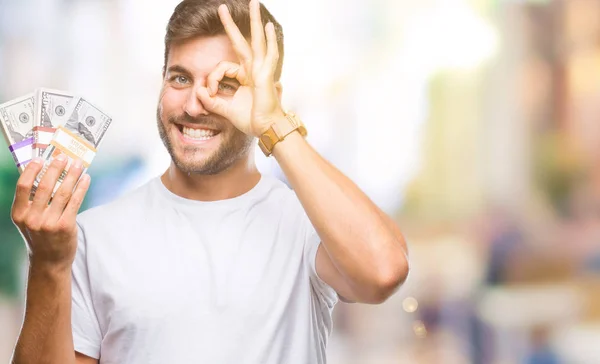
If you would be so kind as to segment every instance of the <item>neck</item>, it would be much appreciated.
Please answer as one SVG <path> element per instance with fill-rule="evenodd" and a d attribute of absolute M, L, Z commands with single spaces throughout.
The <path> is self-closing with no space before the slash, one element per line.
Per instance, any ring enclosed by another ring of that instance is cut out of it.
<path fill-rule="evenodd" d="M 202 201 L 215 201 L 233 198 L 241 195 L 249 191 L 257 184 L 261 177 L 252 158 L 252 153 L 249 153 L 249 157 L 240 159 L 227 169 L 217 174 L 213 175 L 188 174 L 183 172 L 172 162 L 170 166 L 167 170 L 161 177 L 163 184 L 173 193 L 187 199 Z"/>

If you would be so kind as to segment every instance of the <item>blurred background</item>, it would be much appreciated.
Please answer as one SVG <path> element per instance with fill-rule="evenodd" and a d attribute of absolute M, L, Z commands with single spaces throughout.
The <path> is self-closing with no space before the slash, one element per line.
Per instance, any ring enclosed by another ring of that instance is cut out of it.
<path fill-rule="evenodd" d="M 299 113 L 307 124 L 311 144 L 363 188 L 375 202 L 396 219 L 408 239 L 412 269 L 408 280 L 399 292 L 382 306 L 337 304 L 333 331 L 328 348 L 330 364 L 453 363 L 524 363 L 529 364 L 600 363 L 600 103 L 600 0 L 263 0 L 285 28 L 286 50 L 283 80 L 285 107 Z M 139 0 L 0 0 L 0 102 L 5 102 L 42 86 L 67 90 L 89 97 L 115 119 L 89 172 L 93 181 L 84 209 L 107 203 L 161 173 L 170 162 L 156 131 L 155 111 L 161 80 L 164 29 L 177 0 L 147 1 Z M 8 362 L 22 320 L 26 263 L 25 248 L 9 217 L 17 173 L 4 141 L 0 141 L 0 362 Z M 262 172 L 283 177 L 274 160 L 257 155 L 257 162 Z"/>

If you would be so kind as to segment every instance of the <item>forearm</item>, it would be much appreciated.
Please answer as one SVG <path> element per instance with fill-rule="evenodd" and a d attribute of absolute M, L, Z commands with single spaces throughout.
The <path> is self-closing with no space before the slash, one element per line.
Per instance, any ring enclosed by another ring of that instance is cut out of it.
<path fill-rule="evenodd" d="M 293 133 L 274 148 L 274 154 L 291 185 L 294 189 L 306 212 L 322 240 L 326 250 L 336 268 L 356 288 L 367 287 L 384 282 L 397 283 L 392 281 L 405 278 L 408 270 L 406 255 L 406 245 L 399 229 L 389 217 L 382 211 L 348 178 L 323 158 L 297 133 Z"/>
<path fill-rule="evenodd" d="M 71 320 L 71 267 L 62 269 L 52 268 L 39 264 L 31 264 L 29 270 L 24 323 L 16 346 L 13 358 L 13 364 L 48 363 L 66 364 L 75 363 L 75 356 L 73 344 Z"/>

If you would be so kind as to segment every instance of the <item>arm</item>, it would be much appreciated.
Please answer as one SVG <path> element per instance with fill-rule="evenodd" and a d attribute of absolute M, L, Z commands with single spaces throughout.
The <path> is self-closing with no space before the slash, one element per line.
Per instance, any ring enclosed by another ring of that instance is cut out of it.
<path fill-rule="evenodd" d="M 66 159 L 56 159 L 47 170 L 32 201 L 28 199 L 35 178 L 43 166 L 40 160 L 34 160 L 28 165 L 18 181 L 12 212 L 12 219 L 25 239 L 29 254 L 29 271 L 24 322 L 17 343 L 12 360 L 13 364 L 46 363 L 77 363 L 73 344 L 71 321 L 71 266 L 74 259 L 77 243 L 76 215 L 89 185 L 89 177 L 84 176 L 73 193 L 76 182 L 82 172 L 82 167 L 78 164 L 73 165 L 51 202 L 49 203 L 53 188 L 61 172 L 66 166 Z"/>
<path fill-rule="evenodd" d="M 28 358 L 48 357 L 53 358 L 65 358 L 55 362 L 82 364 L 98 364 L 99 361 L 74 351 L 71 333 L 71 274 L 70 270 L 53 269 L 49 267 L 31 265 L 29 270 L 27 290 L 26 316 L 13 358 L 13 364 L 34 362 Z M 54 328 L 49 338 L 48 336 L 49 328 Z M 65 340 L 60 338 L 69 338 Z"/>
<path fill-rule="evenodd" d="M 48 362 L 75 363 L 75 358 L 71 329 L 71 271 L 67 268 L 63 269 L 46 266 L 42 264 L 31 264 L 29 269 L 25 318 L 15 351 L 13 359 L 13 364 L 41 362 L 41 358 L 55 358 Z"/>
<path fill-rule="evenodd" d="M 275 146 L 273 153 L 294 189 L 323 243 L 317 252 L 316 266 L 317 274 L 347 300 L 369 303 L 379 303 L 389 297 L 406 278 L 408 270 L 405 242 L 397 226 L 351 181 L 314 151 L 298 133 L 293 133 Z M 285 116 L 280 103 L 281 86 L 274 76 L 279 61 L 278 40 L 273 23 L 262 25 L 259 0 L 250 0 L 251 38 L 250 44 L 238 29 L 225 5 L 219 7 L 219 13 L 226 32 L 240 61 L 239 65 L 228 62 L 219 65 L 207 78 L 207 87 L 196 90 L 202 103 L 209 111 L 224 116 L 240 130 L 249 135 L 260 137 L 272 124 L 282 120 Z M 225 98 L 218 95 L 218 84 L 225 76 L 238 79 L 240 86 L 233 97 Z"/>
<path fill-rule="evenodd" d="M 380 303 L 389 297 L 406 278 L 408 271 L 407 248 L 403 237 L 397 225 L 364 194 L 352 181 L 319 155 L 298 133 L 292 133 L 283 141 L 276 144 L 273 153 L 303 206 L 307 214 L 322 240 L 322 244 L 317 253 L 316 264 L 317 274 L 346 300 L 367 303 Z"/>

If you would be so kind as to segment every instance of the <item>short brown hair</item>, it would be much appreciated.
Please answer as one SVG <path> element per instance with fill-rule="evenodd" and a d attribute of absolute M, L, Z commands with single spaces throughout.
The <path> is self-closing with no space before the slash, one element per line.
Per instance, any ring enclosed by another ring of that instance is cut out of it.
<path fill-rule="evenodd" d="M 226 4 L 234 21 L 246 39 L 250 39 L 251 35 L 250 25 L 249 4 L 249 0 L 183 0 L 175 9 L 168 23 L 166 31 L 165 40 L 164 64 L 163 71 L 165 71 L 171 44 L 185 41 L 200 36 L 212 36 L 226 34 L 218 14 L 218 7 L 222 4 Z M 277 41 L 279 53 L 279 59 L 274 77 L 277 81 L 281 77 L 283 62 L 284 51 L 283 38 L 283 31 L 281 26 L 261 2 L 260 7 L 263 26 L 269 22 L 273 23 L 277 37 Z"/>

